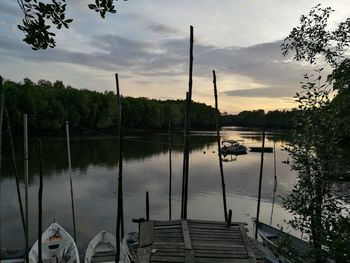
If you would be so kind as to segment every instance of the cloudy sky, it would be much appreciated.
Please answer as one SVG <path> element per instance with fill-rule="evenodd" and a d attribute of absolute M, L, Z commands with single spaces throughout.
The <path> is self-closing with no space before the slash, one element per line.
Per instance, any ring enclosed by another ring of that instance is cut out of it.
<path fill-rule="evenodd" d="M 336 11 L 331 18 L 331 26 L 350 17 L 349 0 L 324 1 L 320 0 L 222 0 L 218 1 L 198 0 L 187 1 L 153 0 L 131 0 L 117 2 L 117 14 L 109 15 L 104 20 L 96 13 L 88 9 L 87 4 L 93 0 L 67 0 L 68 16 L 74 19 L 69 30 L 63 30 L 57 33 L 57 48 L 33 52 L 28 45 L 22 43 L 23 33 L 16 28 L 22 16 L 15 0 L 0 0 L 0 73 L 4 78 L 19 81 L 26 77 L 36 81 L 40 79 L 61 80 L 74 87 L 92 89 L 100 91 L 114 90 L 114 73 L 119 71 L 122 94 L 129 96 L 162 99 L 184 99 L 188 83 L 189 26 L 194 25 L 194 59 L 193 100 L 213 105 L 212 76 L 212 69 L 216 70 L 221 111 L 232 113 L 261 108 L 266 110 L 287 109 L 295 106 L 292 97 L 298 89 L 304 73 L 310 70 L 309 65 L 297 63 L 281 55 L 280 45 L 293 27 L 298 25 L 300 15 L 306 13 L 319 2 L 326 6 L 330 6 Z"/>

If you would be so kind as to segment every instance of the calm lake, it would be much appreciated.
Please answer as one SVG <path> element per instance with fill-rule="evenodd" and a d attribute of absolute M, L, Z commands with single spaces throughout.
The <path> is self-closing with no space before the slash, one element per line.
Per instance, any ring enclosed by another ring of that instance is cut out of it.
<path fill-rule="evenodd" d="M 71 148 L 78 248 L 84 249 L 93 236 L 101 230 L 115 232 L 116 198 L 118 163 L 118 142 L 116 138 L 105 136 L 89 136 L 79 137 L 71 136 Z M 136 231 L 138 226 L 130 221 L 134 218 L 145 217 L 145 192 L 150 191 L 150 217 L 154 219 L 167 220 L 169 213 L 169 158 L 167 134 L 150 134 L 141 132 L 126 135 L 124 161 L 124 210 L 126 231 Z M 188 218 L 218 220 L 224 220 L 220 174 L 217 152 L 216 134 L 212 132 L 195 132 L 191 138 Z M 66 141 L 63 137 L 44 137 L 43 142 L 44 181 L 43 202 L 43 230 L 55 220 L 73 234 Z M 235 157 L 226 156 L 224 164 L 228 208 L 233 210 L 233 221 L 248 222 L 249 235 L 253 235 L 251 217 L 256 217 L 256 211 L 260 162 L 260 153 L 247 152 L 248 154 Z M 284 221 L 290 219 L 291 215 L 281 207 L 281 201 L 291 190 L 296 180 L 295 172 L 290 171 L 290 166 L 281 162 L 288 158 L 287 153 L 281 150 L 288 140 L 288 135 L 281 132 L 267 132 L 266 146 L 273 147 L 275 142 L 276 150 L 277 178 L 278 183 L 274 207 L 272 206 L 274 183 L 274 153 L 265 153 L 264 171 L 262 188 L 261 221 L 277 226 L 284 226 L 285 231 L 290 231 Z M 1 181 L 1 233 L 2 247 L 9 248 L 24 247 L 24 239 L 8 142 L 4 137 L 4 169 Z M 171 136 L 172 154 L 172 219 L 180 218 L 183 150 L 183 136 L 179 134 Z M 38 161 L 34 138 L 30 142 L 29 157 L 30 175 L 29 198 L 30 232 L 30 246 L 37 238 Z M 246 146 L 261 146 L 261 133 L 253 130 L 242 130 L 233 128 L 223 128 L 222 139 L 243 139 Z M 23 147 L 19 137 L 16 146 L 19 175 L 23 175 Z M 340 195 L 350 204 L 350 194 L 349 183 L 338 184 Z M 22 193 L 24 197 L 23 179 L 21 180 Z"/>

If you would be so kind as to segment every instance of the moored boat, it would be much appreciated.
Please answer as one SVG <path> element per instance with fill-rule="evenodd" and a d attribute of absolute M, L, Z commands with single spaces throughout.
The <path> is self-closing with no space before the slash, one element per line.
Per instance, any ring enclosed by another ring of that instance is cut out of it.
<path fill-rule="evenodd" d="M 222 143 L 221 153 L 224 155 L 229 155 L 227 154 L 235 155 L 239 155 L 246 154 L 247 152 L 247 147 L 246 147 L 243 145 L 244 141 L 242 140 L 223 140 Z"/>
<path fill-rule="evenodd" d="M 80 261 L 77 247 L 72 237 L 57 223 L 52 223 L 48 228 L 42 235 L 42 258 L 43 262 L 50 262 L 54 263 L 58 262 L 67 263 L 79 263 Z M 31 249 L 29 253 L 29 262 L 34 263 L 38 262 L 38 239 Z"/>
<path fill-rule="evenodd" d="M 106 262 L 115 262 L 116 250 L 116 240 L 115 236 L 105 231 L 101 231 L 91 240 L 87 248 L 85 256 L 85 263 Z M 132 243 L 130 233 L 128 233 L 121 243 L 120 246 L 120 252 L 119 263 L 130 263 L 133 256 L 133 252 L 131 248 Z M 137 239 L 134 241 L 137 242 Z"/>
<path fill-rule="evenodd" d="M 259 222 L 257 226 L 255 218 L 254 220 L 253 218 L 253 222 L 258 229 L 258 232 L 261 237 L 265 243 L 269 246 L 273 248 L 277 248 L 277 242 L 282 239 L 288 239 L 290 245 L 292 249 L 296 250 L 300 255 L 305 254 L 306 254 L 311 251 L 311 247 L 309 243 L 305 241 L 276 228 L 261 222 Z"/>

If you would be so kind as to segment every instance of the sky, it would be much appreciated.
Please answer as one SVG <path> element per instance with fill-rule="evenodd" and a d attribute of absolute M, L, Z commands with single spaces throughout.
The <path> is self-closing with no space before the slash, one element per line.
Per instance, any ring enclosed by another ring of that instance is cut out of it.
<path fill-rule="evenodd" d="M 158 99 L 184 99 L 188 89 L 189 45 L 190 24 L 194 27 L 193 101 L 214 105 L 212 77 L 212 69 L 216 71 L 219 96 L 219 108 L 221 112 L 236 113 L 245 110 L 263 109 L 267 111 L 278 109 L 289 109 L 296 106 L 292 96 L 298 91 L 304 74 L 312 70 L 310 65 L 293 61 L 290 57 L 283 57 L 280 46 L 292 28 L 298 25 L 300 16 L 307 13 L 316 4 L 321 3 L 323 7 L 330 6 L 335 10 L 330 19 L 330 27 L 350 16 L 349 0 L 263 0 L 222 0 L 218 1 L 198 0 L 185 1 L 153 0 L 140 0 L 116 1 L 117 14 L 107 14 L 106 20 L 101 18 L 86 6 L 93 0 L 67 0 L 67 17 L 75 19 L 68 30 L 57 31 L 56 48 L 36 51 L 22 41 L 23 33 L 16 28 L 21 21 L 22 14 L 15 0 L 0 0 L 0 74 L 6 79 L 20 81 L 27 77 L 34 81 L 44 79 L 52 81 L 59 80 L 76 88 L 103 91 L 115 90 L 114 74 L 118 71 L 121 91 L 124 96 L 143 97 Z"/>

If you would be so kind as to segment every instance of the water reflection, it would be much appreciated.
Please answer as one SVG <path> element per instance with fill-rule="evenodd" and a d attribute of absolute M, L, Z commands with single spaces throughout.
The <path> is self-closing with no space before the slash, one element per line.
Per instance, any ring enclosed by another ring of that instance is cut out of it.
<path fill-rule="evenodd" d="M 109 137 L 76 137 L 72 136 L 71 146 L 78 246 L 83 249 L 95 234 L 103 229 L 114 233 L 115 220 L 118 158 L 117 153 L 117 139 Z M 168 219 L 168 189 L 169 179 L 168 156 L 168 134 L 152 134 L 138 133 L 127 135 L 125 143 L 124 184 L 125 218 L 126 230 L 136 230 L 137 226 L 131 223 L 131 218 L 145 217 L 145 192 L 150 191 L 150 204 L 151 218 Z M 220 174 L 217 155 L 215 132 L 195 132 L 191 139 L 188 216 L 192 218 L 214 220 L 223 220 L 224 215 L 222 202 Z M 69 179 L 65 138 L 43 138 L 44 179 L 43 224 L 46 228 L 54 219 L 72 233 L 72 225 L 69 189 Z M 233 209 L 233 220 L 250 223 L 250 217 L 255 216 L 260 160 L 260 153 L 250 153 L 237 157 L 236 161 L 224 162 L 228 209 Z M 1 237 L 3 246 L 8 248 L 21 247 L 24 243 L 15 187 L 15 181 L 12 175 L 10 161 L 6 159 L 1 183 L 2 191 L 1 215 L 2 225 Z M 276 191 L 273 215 L 273 225 L 283 224 L 284 220 L 292 217 L 281 206 L 281 197 L 286 196 L 295 184 L 295 174 L 291 172 L 289 166 L 281 163 L 288 155 L 280 149 L 286 141 L 280 132 L 270 132 L 267 137 L 266 146 L 271 148 L 276 141 L 276 149 L 278 185 Z M 183 135 L 172 135 L 172 218 L 180 218 L 180 211 L 183 154 Z M 30 143 L 30 185 L 29 189 L 30 215 L 30 244 L 36 240 L 37 221 L 38 164 L 33 142 Z M 274 185 L 273 154 L 266 154 L 262 190 L 261 221 L 270 222 Z M 249 130 L 244 131 L 227 129 L 222 132 L 222 140 L 235 139 L 244 139 L 246 146 L 261 146 L 260 132 Z M 16 147 L 18 167 L 22 168 L 22 143 L 17 141 Z M 6 142 L 4 142 L 4 154 L 9 156 Z M 253 226 L 249 225 L 250 234 Z"/>

